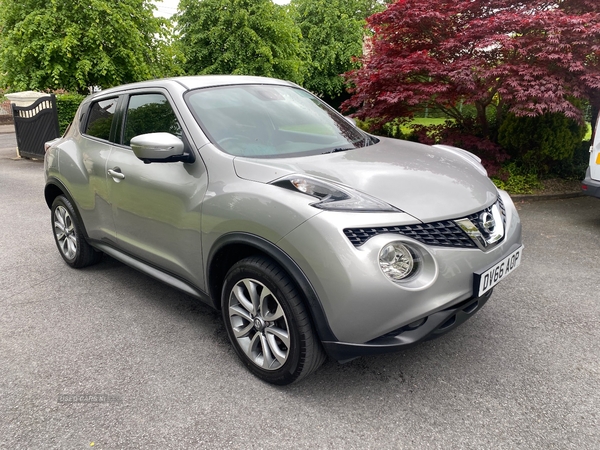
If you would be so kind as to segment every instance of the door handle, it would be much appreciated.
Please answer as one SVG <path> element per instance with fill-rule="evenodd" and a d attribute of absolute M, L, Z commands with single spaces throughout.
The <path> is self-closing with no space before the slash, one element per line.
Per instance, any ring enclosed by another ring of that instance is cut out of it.
<path fill-rule="evenodd" d="M 124 179 L 126 177 L 125 176 L 120 170 L 120 168 L 116 167 L 112 169 L 108 169 L 108 175 L 114 178 L 116 180 L 115 181 Z"/>

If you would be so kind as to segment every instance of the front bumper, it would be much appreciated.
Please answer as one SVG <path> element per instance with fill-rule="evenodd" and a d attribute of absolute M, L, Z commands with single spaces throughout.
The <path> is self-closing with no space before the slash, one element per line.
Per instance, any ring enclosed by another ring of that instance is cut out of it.
<path fill-rule="evenodd" d="M 347 228 L 359 227 L 366 219 L 379 222 L 384 227 L 399 222 L 399 215 L 382 214 L 366 216 L 359 213 L 352 214 L 325 212 L 315 216 L 297 228 L 278 243 L 279 247 L 291 257 L 306 275 L 320 300 L 325 318 L 334 337 L 321 335 L 321 340 L 364 345 L 416 321 L 453 307 L 477 295 L 473 290 L 474 274 L 500 261 L 514 250 L 514 246 L 521 244 L 521 227 L 517 212 L 508 194 L 501 193 L 506 210 L 506 233 L 503 241 L 490 250 L 484 251 L 477 248 L 446 248 L 426 245 L 407 236 L 383 233 L 372 237 L 362 245 L 356 248 L 342 231 Z M 422 275 L 405 283 L 395 283 L 385 277 L 378 263 L 379 252 L 387 243 L 399 240 L 421 250 L 423 258 Z"/>
<path fill-rule="evenodd" d="M 437 312 L 406 326 L 363 344 L 326 341 L 322 343 L 329 356 L 342 363 L 361 356 L 389 353 L 403 350 L 424 341 L 436 338 L 458 327 L 482 308 L 490 297 L 493 289 L 478 298 L 471 298 L 451 307 Z"/>
<path fill-rule="evenodd" d="M 600 181 L 595 180 L 591 179 L 589 166 L 585 178 L 582 182 L 582 190 L 584 194 L 593 197 L 600 198 Z"/>

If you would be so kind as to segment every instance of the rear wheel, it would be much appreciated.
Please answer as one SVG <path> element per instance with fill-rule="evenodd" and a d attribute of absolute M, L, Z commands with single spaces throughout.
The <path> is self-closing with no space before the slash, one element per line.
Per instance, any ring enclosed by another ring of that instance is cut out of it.
<path fill-rule="evenodd" d="M 325 354 L 313 330 L 309 315 L 304 306 L 300 294 L 287 275 L 279 266 L 269 259 L 257 256 L 244 259 L 235 264 L 229 271 L 226 277 L 222 292 L 222 311 L 226 329 L 235 351 L 249 370 L 263 380 L 273 384 L 286 385 L 302 379 L 317 369 L 325 359 Z"/>
<path fill-rule="evenodd" d="M 56 244 L 60 254 L 67 264 L 75 268 L 82 268 L 97 263 L 102 258 L 102 253 L 97 251 L 87 243 L 83 235 L 83 227 L 80 222 L 73 206 L 69 200 L 64 196 L 60 195 L 54 201 L 51 208 L 51 213 L 53 233 Z"/>

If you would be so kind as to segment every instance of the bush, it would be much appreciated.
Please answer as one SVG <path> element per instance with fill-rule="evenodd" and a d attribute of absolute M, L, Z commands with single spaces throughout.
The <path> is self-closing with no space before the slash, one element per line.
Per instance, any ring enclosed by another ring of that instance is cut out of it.
<path fill-rule="evenodd" d="M 57 94 L 56 97 L 59 125 L 61 136 L 65 131 L 74 118 L 77 110 L 81 102 L 85 99 L 84 95 L 68 93 L 63 94 Z"/>
<path fill-rule="evenodd" d="M 498 141 L 500 145 L 506 149 L 510 155 L 525 166 L 537 171 L 541 174 L 549 174 L 557 162 L 571 159 L 575 150 L 581 143 L 587 131 L 587 127 L 559 113 L 549 113 L 540 116 L 532 117 L 518 117 L 513 114 L 508 114 L 499 129 Z"/>
<path fill-rule="evenodd" d="M 407 139 L 408 137 L 402 130 L 402 123 L 397 119 L 393 121 L 382 124 L 377 121 L 373 119 L 368 119 L 363 121 L 359 119 L 355 119 L 357 126 L 363 130 L 376 135 L 398 139 Z"/>
<path fill-rule="evenodd" d="M 534 190 L 543 187 L 538 177 L 537 173 L 530 171 L 514 162 L 510 162 L 503 166 L 492 179 L 498 188 L 505 190 L 511 194 L 515 195 L 524 194 L 532 194 Z"/>
<path fill-rule="evenodd" d="M 581 142 L 579 146 L 576 147 L 571 158 L 554 163 L 551 167 L 548 175 L 551 177 L 555 177 L 568 180 L 580 180 L 585 177 L 585 173 L 589 163 L 590 154 L 589 151 L 591 143 L 589 139 Z"/>

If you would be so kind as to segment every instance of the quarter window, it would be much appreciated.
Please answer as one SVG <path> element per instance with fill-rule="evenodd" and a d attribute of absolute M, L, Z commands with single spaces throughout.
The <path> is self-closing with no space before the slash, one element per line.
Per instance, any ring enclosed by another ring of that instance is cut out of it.
<path fill-rule="evenodd" d="M 144 94 L 131 96 L 128 104 L 124 138 L 124 145 L 129 145 L 132 138 L 136 136 L 148 133 L 165 132 L 170 133 L 178 137 L 182 138 L 182 130 L 173 110 L 164 95 L 160 94 Z"/>
<path fill-rule="evenodd" d="M 113 98 L 95 102 L 91 106 L 89 115 L 85 131 L 85 134 L 109 141 L 111 128 L 115 113 L 118 98 Z"/>

